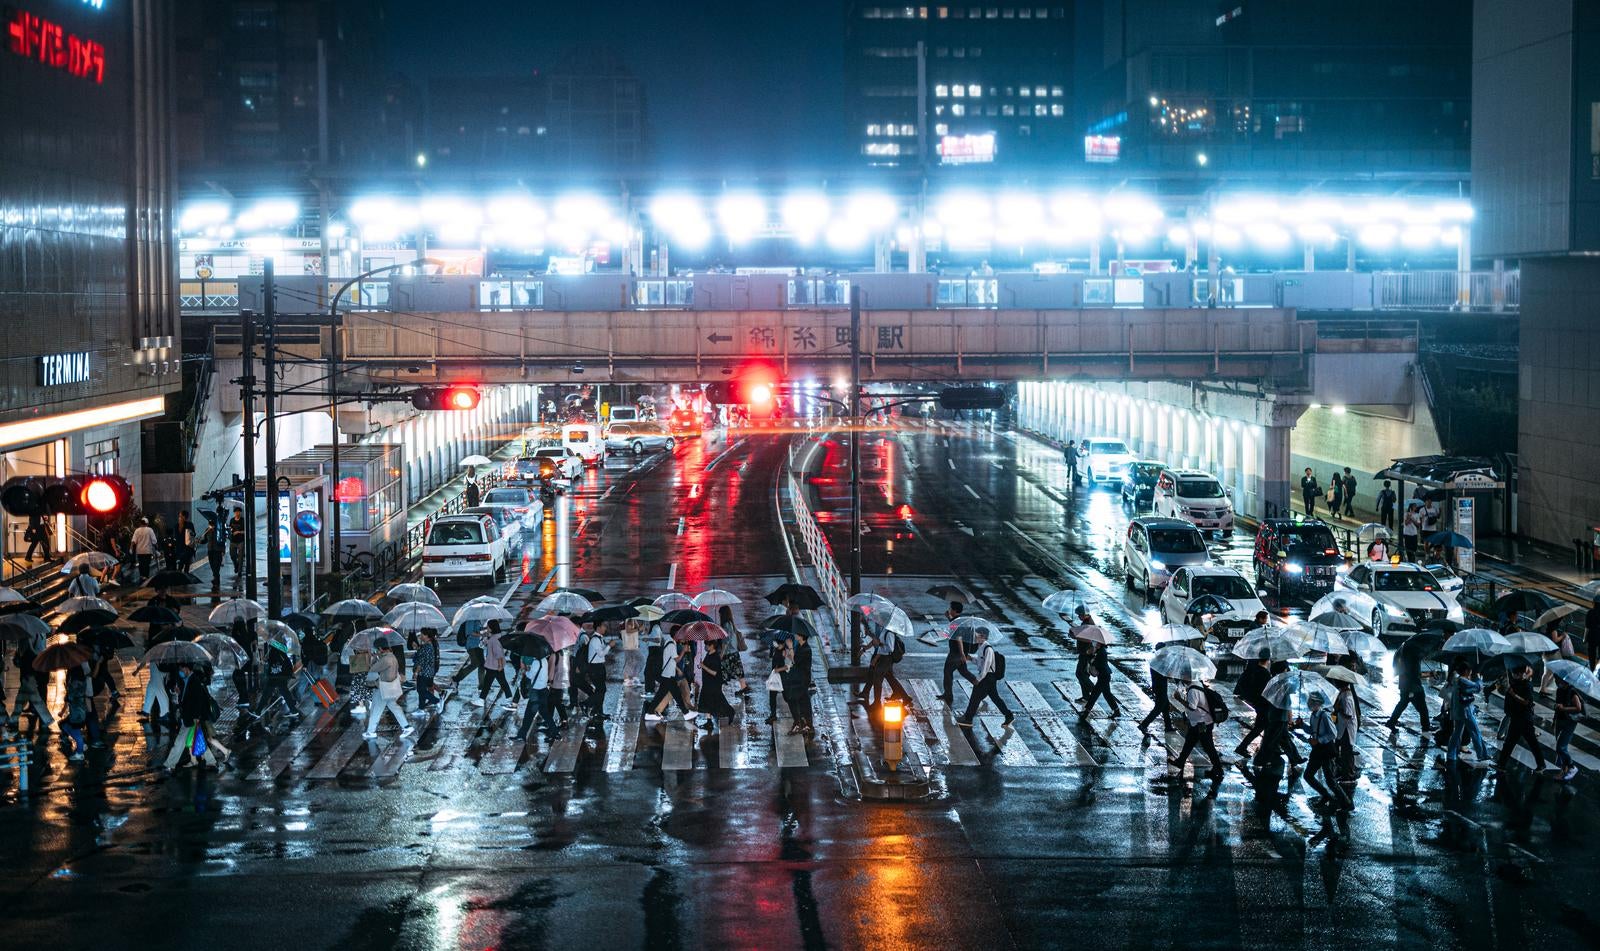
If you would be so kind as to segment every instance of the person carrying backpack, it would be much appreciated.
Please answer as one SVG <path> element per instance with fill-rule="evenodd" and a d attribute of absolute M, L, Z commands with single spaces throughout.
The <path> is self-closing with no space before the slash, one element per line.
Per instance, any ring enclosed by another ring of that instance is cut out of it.
<path fill-rule="evenodd" d="M 1185 694 L 1186 716 L 1188 727 L 1182 749 L 1175 761 L 1180 778 L 1191 754 L 1197 746 L 1207 755 L 1213 766 L 1207 775 L 1215 782 L 1220 782 L 1224 775 L 1221 756 L 1216 747 L 1214 739 L 1215 724 L 1227 718 L 1228 711 L 1220 696 L 1206 684 L 1200 681 L 1190 682 Z"/>
<path fill-rule="evenodd" d="M 978 678 L 963 716 L 956 721 L 957 725 L 970 728 L 984 699 L 991 700 L 1004 718 L 1002 726 L 1009 727 L 1016 719 L 998 692 L 998 685 L 1005 675 L 1005 658 L 988 643 L 986 632 L 980 628 L 976 633 L 977 649 Z"/>
<path fill-rule="evenodd" d="M 1326 707 L 1325 698 L 1319 694 L 1312 694 L 1307 701 L 1310 714 L 1307 730 L 1311 748 L 1304 777 L 1308 785 L 1317 791 L 1325 803 L 1344 809 L 1350 808 L 1353 802 L 1339 783 L 1333 769 L 1338 752 L 1338 732 Z"/>

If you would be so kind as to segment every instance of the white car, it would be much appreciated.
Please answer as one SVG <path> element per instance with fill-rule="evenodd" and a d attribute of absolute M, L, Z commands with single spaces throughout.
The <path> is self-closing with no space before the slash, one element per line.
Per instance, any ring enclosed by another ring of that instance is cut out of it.
<path fill-rule="evenodd" d="M 1231 502 L 1217 478 L 1201 470 L 1167 468 L 1162 470 L 1157 478 L 1152 497 L 1152 512 L 1157 515 L 1188 520 L 1203 531 L 1213 531 L 1232 536 L 1234 524 L 1234 514 Z"/>
<path fill-rule="evenodd" d="M 582 460 L 561 445 L 546 445 L 535 449 L 527 456 L 523 457 L 524 465 L 518 468 L 525 479 L 550 480 L 561 483 L 567 483 L 582 476 L 584 467 Z"/>
<path fill-rule="evenodd" d="M 1233 610 L 1216 618 L 1212 624 L 1212 632 L 1234 636 L 1254 626 L 1256 613 L 1265 609 L 1256 590 L 1241 572 L 1230 567 L 1204 565 L 1182 567 L 1173 572 L 1171 579 L 1159 602 L 1164 622 L 1176 624 L 1184 623 L 1189 602 L 1204 595 L 1214 595 L 1233 604 Z"/>
<path fill-rule="evenodd" d="M 475 579 L 491 584 L 504 576 L 508 558 L 507 544 L 499 526 L 492 516 L 463 514 L 438 517 L 432 522 L 424 542 L 422 564 L 424 583 L 436 587 L 441 580 Z"/>
<path fill-rule="evenodd" d="M 1444 591 L 1437 578 L 1423 567 L 1409 563 L 1391 565 L 1364 562 L 1336 580 L 1336 590 L 1357 591 L 1370 597 L 1375 604 L 1370 621 L 1373 632 L 1379 635 L 1393 631 L 1417 631 L 1429 622 L 1449 620 L 1458 624 L 1464 621 L 1464 612 L 1453 594 Z"/>
<path fill-rule="evenodd" d="M 1086 467 L 1088 481 L 1091 485 L 1105 483 L 1121 483 L 1125 468 L 1135 460 L 1124 441 L 1112 439 L 1096 438 L 1085 441 L 1082 451 Z"/>
<path fill-rule="evenodd" d="M 522 528 L 531 531 L 538 527 L 544 515 L 544 505 L 535 493 L 525 486 L 497 486 L 483 493 L 480 503 L 480 507 L 501 509 L 510 515 L 515 516 Z"/>

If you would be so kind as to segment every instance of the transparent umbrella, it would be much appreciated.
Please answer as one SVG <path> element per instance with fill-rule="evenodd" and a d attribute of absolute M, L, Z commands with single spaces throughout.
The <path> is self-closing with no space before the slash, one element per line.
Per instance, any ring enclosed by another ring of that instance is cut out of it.
<path fill-rule="evenodd" d="M 438 607 L 442 604 L 438 594 L 424 584 L 410 583 L 402 583 L 391 587 L 387 592 L 387 596 L 392 600 L 398 603 L 423 603 Z"/>
<path fill-rule="evenodd" d="M 1340 633 L 1351 653 L 1380 653 L 1387 652 L 1389 648 L 1377 637 L 1363 630 L 1348 630 Z"/>
<path fill-rule="evenodd" d="M 1311 615 L 1309 621 L 1339 631 L 1351 631 L 1364 629 L 1365 625 L 1361 620 L 1351 614 L 1335 610 L 1331 610 Z"/>
<path fill-rule="evenodd" d="M 1312 621 L 1302 621 L 1290 626 L 1291 633 L 1300 638 L 1304 651 L 1338 655 L 1348 653 L 1349 649 L 1341 630 Z"/>
<path fill-rule="evenodd" d="M 1170 646 L 1159 651 L 1150 659 L 1149 669 L 1170 679 L 1185 681 L 1209 680 L 1215 677 L 1217 670 L 1215 664 L 1202 652 L 1186 646 Z"/>
<path fill-rule="evenodd" d="M 897 607 L 892 607 L 886 612 L 876 612 L 866 618 L 870 623 L 883 628 L 899 636 L 906 637 L 914 636 L 914 628 L 913 623 L 905 611 Z"/>
<path fill-rule="evenodd" d="M 458 626 L 466 622 L 485 624 L 490 621 L 508 622 L 514 620 L 514 615 L 501 606 L 498 602 L 484 603 L 469 603 L 457 610 L 452 619 L 452 626 Z"/>
<path fill-rule="evenodd" d="M 322 612 L 325 617 L 336 619 L 359 621 L 382 619 L 384 612 L 371 602 L 357 598 L 340 600 L 330 605 Z"/>
<path fill-rule="evenodd" d="M 91 551 L 78 554 L 66 560 L 61 570 L 61 574 L 73 574 L 78 572 L 81 566 L 86 564 L 94 571 L 101 571 L 118 563 L 117 559 L 108 553 L 97 551 Z"/>
<path fill-rule="evenodd" d="M 583 614 L 594 610 L 594 605 L 590 600 L 573 592 L 557 591 L 547 596 L 537 604 L 536 610 L 556 614 Z"/>
<path fill-rule="evenodd" d="M 259 642 L 269 648 L 279 650 L 291 657 L 301 657 L 299 634 L 285 622 L 263 619 L 255 621 L 256 634 Z"/>
<path fill-rule="evenodd" d="M 1233 647 L 1234 655 L 1250 660 L 1288 660 L 1302 656 L 1305 652 L 1305 646 L 1302 639 L 1288 628 L 1279 626 L 1270 626 L 1253 630 L 1241 638 Z"/>
<path fill-rule="evenodd" d="M 1143 638 L 1146 644 L 1158 644 L 1177 643 L 1195 640 L 1204 640 L 1205 635 L 1200 631 L 1192 626 L 1181 624 L 1163 624 L 1156 628 L 1144 631 Z"/>
<path fill-rule="evenodd" d="M 1068 589 L 1064 589 L 1053 593 L 1044 599 L 1042 605 L 1046 611 L 1058 614 L 1071 614 L 1079 606 L 1085 604 L 1085 597 L 1083 592 Z"/>
<path fill-rule="evenodd" d="M 653 599 L 650 603 L 664 612 L 687 609 L 691 610 L 695 609 L 694 600 L 689 595 L 677 592 L 670 592 Z M 556 613 L 569 613 L 557 611 Z"/>
<path fill-rule="evenodd" d="M 431 628 L 437 631 L 443 631 L 449 626 L 447 620 L 437 606 L 419 602 L 408 602 L 397 605 L 384 616 L 384 624 L 408 635 L 424 628 Z"/>
<path fill-rule="evenodd" d="M 1541 628 L 1577 612 L 1581 609 L 1571 604 L 1561 604 L 1550 608 L 1541 613 L 1536 620 L 1534 626 Z"/>
<path fill-rule="evenodd" d="M 221 626 L 231 625 L 233 621 L 240 619 L 248 621 L 263 617 L 266 612 L 264 607 L 258 602 L 246 599 L 234 598 L 217 605 L 208 616 L 208 622 Z"/>
<path fill-rule="evenodd" d="M 1293 669 L 1270 678 L 1263 690 L 1263 698 L 1274 706 L 1283 709 L 1291 709 L 1296 698 L 1302 701 L 1314 694 L 1322 697 L 1325 703 L 1333 703 L 1338 697 L 1338 688 L 1320 674 L 1309 670 Z"/>
<path fill-rule="evenodd" d="M 211 658 L 211 664 L 216 670 L 224 672 L 231 671 L 243 665 L 248 661 L 249 655 L 245 648 L 229 635 L 217 632 L 202 633 L 192 642 L 203 648 Z M 165 645 L 157 644 L 157 648 Z"/>
<path fill-rule="evenodd" d="M 1600 703 L 1600 681 L 1588 667 L 1580 662 L 1568 660 L 1554 660 L 1545 665 L 1548 672 L 1565 683 L 1594 700 Z"/>
<path fill-rule="evenodd" d="M 955 639 L 970 644 L 975 644 L 979 632 L 992 641 L 1000 634 L 999 628 L 993 621 L 975 616 L 961 616 L 943 627 L 943 636 L 947 639 Z"/>
<path fill-rule="evenodd" d="M 1442 650 L 1446 652 L 1457 653 L 1473 652 L 1486 654 L 1507 653 L 1511 648 L 1510 642 L 1496 631 L 1484 628 L 1470 628 L 1456 633 L 1445 641 Z"/>
<path fill-rule="evenodd" d="M 709 589 L 696 595 L 692 599 L 694 607 L 700 610 L 715 607 L 740 605 L 742 600 L 730 592 L 723 589 Z"/>
<path fill-rule="evenodd" d="M 875 613 L 887 613 L 895 609 L 893 602 L 877 593 L 864 592 L 849 597 L 845 602 L 848 608 L 870 618 Z"/>
<path fill-rule="evenodd" d="M 1523 631 L 1504 636 L 1510 647 L 1502 653 L 1539 654 L 1559 650 L 1559 646 L 1550 638 L 1540 633 Z"/>
<path fill-rule="evenodd" d="M 70 615 L 85 611 L 110 611 L 114 616 L 118 613 L 116 607 L 108 601 L 97 597 L 72 597 L 64 600 L 55 607 L 60 614 Z"/>
<path fill-rule="evenodd" d="M 363 653 L 398 645 L 404 645 L 404 636 L 392 628 L 383 626 L 375 626 L 358 631 L 347 641 L 341 653 L 341 661 L 347 665 L 356 653 Z"/>
<path fill-rule="evenodd" d="M 185 640 L 174 640 L 160 643 L 149 649 L 145 654 L 142 661 L 146 667 L 161 664 L 187 664 L 195 666 L 209 666 L 214 663 L 212 654 L 201 644 Z"/>

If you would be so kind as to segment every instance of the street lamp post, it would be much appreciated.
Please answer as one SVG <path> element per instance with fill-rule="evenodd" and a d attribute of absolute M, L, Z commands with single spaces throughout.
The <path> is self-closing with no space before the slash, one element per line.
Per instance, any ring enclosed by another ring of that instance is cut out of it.
<path fill-rule="evenodd" d="M 850 479 L 851 545 L 850 595 L 861 594 L 862 565 L 860 487 L 859 477 L 860 467 L 861 392 L 860 363 L 861 289 L 858 284 L 851 283 L 851 330 L 850 335 L 851 357 L 850 402 L 851 433 L 850 440 Z M 851 666 L 861 665 L 862 651 L 861 616 L 856 612 L 850 611 Z"/>

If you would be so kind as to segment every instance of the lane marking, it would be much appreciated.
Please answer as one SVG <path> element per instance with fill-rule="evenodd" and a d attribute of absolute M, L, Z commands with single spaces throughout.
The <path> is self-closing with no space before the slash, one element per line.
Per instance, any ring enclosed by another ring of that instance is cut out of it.
<path fill-rule="evenodd" d="M 947 458 L 947 465 L 953 472 L 956 468 L 954 462 L 952 459 Z"/>
<path fill-rule="evenodd" d="M 679 517 L 676 534 L 681 537 L 684 533 L 686 525 L 686 517 Z"/>
<path fill-rule="evenodd" d="M 668 576 L 666 586 L 669 591 L 674 589 L 678 567 L 678 563 L 674 562 L 670 567 Z"/>
<path fill-rule="evenodd" d="M 967 493 L 968 493 L 975 499 L 981 500 L 981 496 L 969 485 L 963 483 L 963 487 Z"/>

